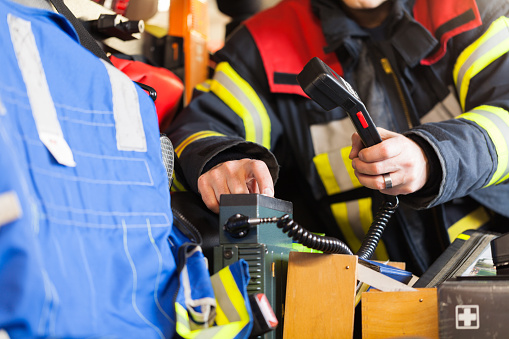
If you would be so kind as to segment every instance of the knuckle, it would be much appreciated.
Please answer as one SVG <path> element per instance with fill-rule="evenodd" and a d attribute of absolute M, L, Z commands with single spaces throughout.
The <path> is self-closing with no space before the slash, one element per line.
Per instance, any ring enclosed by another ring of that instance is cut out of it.
<path fill-rule="evenodd" d="M 202 175 L 198 178 L 198 187 L 202 187 L 204 185 L 209 181 L 207 180 L 208 176 L 207 174 L 204 174 Z"/>
<path fill-rule="evenodd" d="M 358 158 L 354 158 L 353 160 L 352 158 L 352 166 L 354 169 L 355 170 L 356 170 L 359 164 L 357 163 L 359 162 Z"/>
<path fill-rule="evenodd" d="M 380 146 L 379 151 L 381 156 L 385 158 L 388 158 L 390 154 L 389 147 L 387 144 L 381 143 Z"/>
<path fill-rule="evenodd" d="M 216 168 L 217 169 L 212 169 L 203 175 L 199 177 L 202 178 L 204 183 L 208 183 L 216 181 L 220 179 L 221 175 L 221 171 Z"/>
<path fill-rule="evenodd" d="M 235 186 L 230 188 L 230 193 L 233 194 L 241 194 L 246 193 L 246 189 L 245 188 L 240 186 L 241 185 L 235 185 Z"/>
<path fill-rule="evenodd" d="M 258 160 L 251 160 L 250 165 L 254 168 L 252 169 L 259 170 L 263 170 L 266 166 L 265 162 Z"/>
<path fill-rule="evenodd" d="M 383 174 L 385 170 L 383 164 L 379 162 L 375 163 L 374 162 L 371 166 L 372 168 L 373 174 Z"/>
<path fill-rule="evenodd" d="M 221 165 L 221 168 L 225 170 L 228 173 L 232 173 L 236 167 L 234 163 L 230 161 L 227 161 Z"/>

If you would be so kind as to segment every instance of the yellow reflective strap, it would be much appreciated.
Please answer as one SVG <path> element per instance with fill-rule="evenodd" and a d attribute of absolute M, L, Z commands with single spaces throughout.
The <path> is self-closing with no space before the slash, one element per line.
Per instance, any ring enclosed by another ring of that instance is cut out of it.
<path fill-rule="evenodd" d="M 179 335 L 185 338 L 194 338 L 196 335 L 196 333 L 193 334 L 190 328 L 189 323 L 189 319 L 187 311 L 184 306 L 183 306 L 179 303 L 175 303 L 176 317 L 177 317 L 176 326 L 176 330 Z"/>
<path fill-rule="evenodd" d="M 175 305 L 177 317 L 176 330 L 179 335 L 183 338 L 188 339 L 198 339 L 202 338 L 211 339 L 215 339 L 234 338 L 243 328 L 247 323 L 247 322 L 240 326 L 238 322 L 236 323 L 229 323 L 224 325 L 218 326 L 214 326 L 207 328 L 203 328 L 195 329 L 191 330 L 189 326 L 189 320 L 188 316 L 187 311 L 183 306 L 177 303 Z"/>
<path fill-rule="evenodd" d="M 210 92 L 211 80 L 209 79 L 195 86 L 195 89 L 199 90 L 203 92 Z"/>
<path fill-rule="evenodd" d="M 234 279 L 229 267 L 225 267 L 211 277 L 212 284 L 216 297 L 216 321 L 218 329 L 217 333 L 214 334 L 214 338 L 233 338 L 250 322 L 250 317 L 247 309 L 245 303 L 246 302 Z M 225 312 L 227 308 L 228 312 L 234 314 L 226 314 Z"/>
<path fill-rule="evenodd" d="M 464 112 L 465 108 L 466 97 L 469 89 L 470 80 L 481 71 L 498 58 L 509 51 L 509 19 L 503 16 L 493 22 L 486 32 L 478 39 L 464 50 L 458 58 L 453 71 L 453 76 L 459 96 L 462 109 Z"/>
<path fill-rule="evenodd" d="M 229 323 L 238 321 L 242 320 L 235 307 L 235 306 L 229 296 L 225 286 L 219 274 L 214 274 L 211 279 L 212 286 L 214 290 L 216 301 L 216 307 L 219 307 L 221 311 L 226 319 L 220 319 L 221 324 Z"/>
<path fill-rule="evenodd" d="M 225 325 L 220 326 L 216 326 L 209 328 L 201 330 L 195 338 L 198 339 L 216 339 L 235 338 L 247 323 L 243 323 L 245 324 L 240 327 L 238 322 L 236 323 L 232 323 Z"/>
<path fill-rule="evenodd" d="M 216 312 L 215 323 L 218 325 L 224 325 L 229 323 L 229 321 L 222 308 L 221 307 L 220 303 L 216 303 Z"/>
<path fill-rule="evenodd" d="M 246 308 L 245 300 L 236 283 L 231 271 L 227 268 L 228 269 L 223 269 L 218 272 L 221 281 L 227 293 L 229 299 L 235 308 L 236 311 L 239 316 L 241 321 L 249 321 L 249 314 Z M 218 304 L 222 304 L 220 300 L 218 300 Z"/>
<path fill-rule="evenodd" d="M 496 123 L 485 115 L 480 113 L 476 110 L 458 116 L 458 118 L 466 119 L 474 122 L 485 130 L 494 144 L 496 149 L 498 161 L 497 168 L 491 179 L 486 187 L 494 184 L 507 175 L 509 156 L 508 142 Z"/>
<path fill-rule="evenodd" d="M 340 192 L 340 188 L 337 182 L 329 160 L 329 157 L 327 153 L 319 154 L 312 159 L 326 191 L 329 196 Z"/>
<path fill-rule="evenodd" d="M 226 136 L 223 134 L 218 132 L 212 131 L 200 131 L 189 136 L 180 143 L 175 149 L 175 153 L 179 156 L 180 156 L 184 149 L 191 143 L 197 140 L 208 137 L 219 136 Z"/>
<path fill-rule="evenodd" d="M 352 161 L 349 157 L 350 152 L 352 148 L 351 146 L 346 146 L 348 147 L 343 147 L 341 150 L 341 155 L 343 159 L 344 164 L 347 171 L 350 179 L 354 188 L 357 188 L 362 186 L 362 185 L 358 180 L 354 173 L 354 170 L 352 166 Z"/>
<path fill-rule="evenodd" d="M 227 338 L 235 338 L 251 320 L 246 306 L 244 297 L 237 285 L 229 267 L 225 267 L 211 277 L 212 284 L 216 298 L 216 309 L 215 326 L 205 328 L 191 329 L 191 326 L 187 310 L 183 306 L 178 303 L 175 304 L 177 319 L 176 331 L 182 338 L 210 338 L 220 339 Z M 226 305 L 230 312 L 235 314 L 225 314 L 225 308 L 221 305 Z M 227 318 L 234 319 L 233 321 Z"/>
<path fill-rule="evenodd" d="M 182 337 L 186 339 L 198 339 L 202 338 L 211 339 L 215 339 L 234 338 L 244 327 L 248 323 L 239 324 L 239 322 L 234 323 L 230 323 L 218 326 L 214 326 L 207 328 L 203 328 L 191 330 L 189 327 L 189 320 L 187 314 L 187 312 L 183 306 L 177 303 L 176 302 L 177 317 L 176 332 Z"/>
<path fill-rule="evenodd" d="M 481 206 L 475 210 L 462 218 L 450 227 L 449 226 L 448 232 L 450 241 L 452 241 L 458 237 L 462 233 L 466 230 L 471 229 L 477 229 L 490 220 L 490 216 L 487 211 L 483 206 Z"/>
<path fill-rule="evenodd" d="M 256 142 L 270 150 L 270 139 L 271 123 L 266 109 L 261 100 L 253 88 L 226 62 L 222 62 L 217 65 L 214 77 L 211 83 L 210 90 L 215 94 L 243 120 L 247 141 Z"/>

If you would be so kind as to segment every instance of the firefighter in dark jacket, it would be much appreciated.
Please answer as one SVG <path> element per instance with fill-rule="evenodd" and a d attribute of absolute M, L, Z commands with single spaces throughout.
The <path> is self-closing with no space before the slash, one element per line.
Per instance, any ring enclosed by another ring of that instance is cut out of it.
<path fill-rule="evenodd" d="M 398 195 L 401 203 L 385 232 L 376 252 L 376 258 L 404 261 L 415 274 L 421 274 L 457 236 L 467 229 L 485 228 L 500 231 L 496 226 L 509 226 L 509 20 L 509 2 L 505 0 L 285 0 L 247 20 L 214 56 L 217 64 L 213 78 L 197 87 L 195 97 L 173 123 L 169 132 L 185 177 L 178 178 L 176 186 L 198 192 L 209 209 L 218 212 L 219 195 L 227 193 L 261 193 L 293 202 L 295 221 L 308 229 L 344 239 L 355 253 L 383 198 L 381 194 Z M 296 81 L 296 76 L 313 56 L 320 58 L 354 87 L 379 129 L 383 142 L 365 149 L 342 108 L 326 111 L 306 96 Z"/>

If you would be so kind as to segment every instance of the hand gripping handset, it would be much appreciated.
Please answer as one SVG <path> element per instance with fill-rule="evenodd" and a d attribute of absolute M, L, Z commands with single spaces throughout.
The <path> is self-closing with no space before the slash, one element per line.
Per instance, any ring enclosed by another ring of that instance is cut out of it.
<path fill-rule="evenodd" d="M 326 110 L 330 110 L 336 107 L 340 106 L 347 112 L 353 123 L 365 146 L 369 147 L 381 142 L 381 138 L 364 105 L 357 94 L 347 82 L 318 58 L 313 58 L 306 65 L 296 78 L 298 82 L 306 94 L 319 104 Z M 238 238 L 246 236 L 251 227 L 264 223 L 277 223 L 277 227 L 295 241 L 308 247 L 327 253 L 353 254 L 351 250 L 345 243 L 338 239 L 314 234 L 308 231 L 297 223 L 286 214 L 281 217 L 263 218 L 250 218 L 241 214 L 236 214 L 229 218 L 222 229 Z M 384 203 L 374 217 L 371 225 L 361 244 L 359 250 L 355 253 L 359 258 L 368 259 L 373 255 L 384 230 L 399 204 L 397 196 L 385 196 Z"/>
<path fill-rule="evenodd" d="M 383 141 L 382 140 L 366 108 L 355 91 L 347 81 L 346 81 L 321 60 L 316 57 L 309 61 L 298 75 L 297 80 L 299 84 L 306 94 L 323 108 L 328 111 L 339 106 L 345 110 L 353 123 L 366 148 Z"/>

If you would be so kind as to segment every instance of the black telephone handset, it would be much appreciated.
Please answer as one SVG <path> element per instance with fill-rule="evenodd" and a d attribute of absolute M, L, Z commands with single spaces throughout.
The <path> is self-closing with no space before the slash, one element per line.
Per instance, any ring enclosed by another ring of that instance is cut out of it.
<path fill-rule="evenodd" d="M 297 80 L 299 84 L 306 94 L 323 108 L 328 111 L 339 106 L 345 110 L 353 123 L 365 146 L 369 147 L 381 142 L 383 142 L 366 108 L 355 91 L 348 82 L 335 72 L 319 58 L 315 57 L 309 61 L 298 75 Z"/>
<path fill-rule="evenodd" d="M 340 106 L 345 110 L 351 119 L 365 146 L 369 147 L 378 143 L 383 142 L 364 105 L 352 87 L 342 77 L 338 75 L 320 59 L 315 57 L 309 61 L 297 77 L 297 81 L 307 95 L 327 110 Z M 261 218 L 250 218 L 241 214 L 236 214 L 228 219 L 223 228 L 227 232 L 236 238 L 245 237 L 252 226 L 264 223 L 276 223 L 279 228 L 295 241 L 308 247 L 327 253 L 353 254 L 351 250 L 345 243 L 338 239 L 314 234 L 306 230 L 287 215 L 281 217 Z M 359 258 L 370 259 L 378 244 L 384 230 L 399 204 L 397 196 L 390 197 L 386 196 L 385 201 L 375 216 L 371 225 L 356 254 Z"/>

